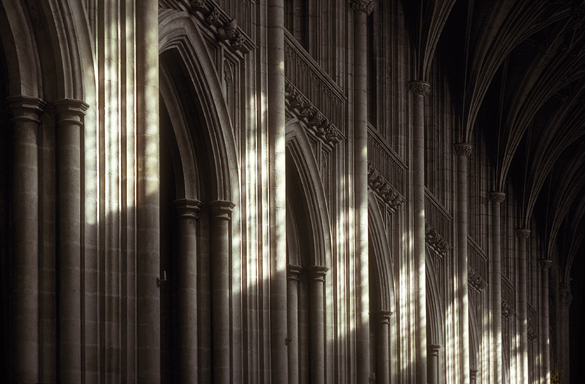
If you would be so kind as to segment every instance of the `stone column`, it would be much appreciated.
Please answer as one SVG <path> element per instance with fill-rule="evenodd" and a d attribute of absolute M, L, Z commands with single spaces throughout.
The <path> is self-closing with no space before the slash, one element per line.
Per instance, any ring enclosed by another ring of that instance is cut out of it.
<path fill-rule="evenodd" d="M 136 255 L 137 317 L 137 364 L 138 382 L 142 384 L 160 383 L 161 378 L 160 339 L 160 292 L 157 282 L 160 272 L 160 189 L 159 150 L 160 137 L 159 130 L 159 92 L 158 1 L 153 0 L 134 1 L 135 9 L 136 33 L 135 37 L 136 69 L 136 211 L 137 251 Z"/>
<path fill-rule="evenodd" d="M 45 103 L 39 99 L 25 96 L 10 97 L 8 101 L 13 113 L 13 174 L 12 185 L 13 207 L 13 274 L 12 278 L 13 294 L 13 330 L 15 383 L 35 383 L 39 382 L 38 333 L 39 310 L 38 295 L 38 249 L 39 245 L 38 228 L 39 195 L 38 184 L 38 138 L 39 116 Z"/>
<path fill-rule="evenodd" d="M 81 138 L 83 127 L 83 117 L 89 105 L 79 100 L 65 99 L 55 103 L 57 130 L 57 177 L 58 199 L 58 249 L 59 283 L 59 351 L 60 378 L 63 383 L 77 383 L 81 382 L 81 263 Z"/>
<path fill-rule="evenodd" d="M 367 16 L 373 11 L 374 0 L 350 0 L 350 5 L 354 13 L 354 88 L 353 93 L 354 115 L 354 140 L 353 144 L 354 166 L 355 215 L 356 261 L 357 271 L 355 275 L 357 315 L 356 322 L 356 359 L 357 381 L 361 383 L 367 383 L 370 376 L 369 311 L 369 304 L 367 298 L 369 294 L 368 239 L 368 221 L 367 138 L 368 133 L 367 118 L 367 30 L 366 26 Z"/>
<path fill-rule="evenodd" d="M 426 308 L 426 292 L 425 217 L 424 171 L 425 167 L 424 119 L 425 115 L 425 103 L 424 98 L 430 91 L 430 85 L 422 81 L 415 81 L 410 83 L 410 89 L 413 93 L 413 128 L 412 137 L 413 153 L 412 178 L 414 221 L 414 257 L 415 295 L 414 299 L 416 304 L 415 308 L 416 371 L 417 383 L 425 383 L 427 379 L 427 355 Z"/>
<path fill-rule="evenodd" d="M 502 313 L 501 308 L 502 304 L 501 271 L 501 215 L 500 206 L 505 198 L 505 194 L 499 191 L 489 193 L 489 197 L 492 202 L 492 274 L 491 278 L 492 294 L 493 331 L 492 348 L 492 360 L 494 363 L 493 372 L 495 376 L 495 382 L 501 383 L 503 379 L 502 330 Z"/>
<path fill-rule="evenodd" d="M 559 284 L 560 304 L 560 346 L 561 356 L 559 356 L 561 373 L 565 383 L 570 383 L 570 307 L 573 297 L 570 291 L 570 286 L 567 282 Z"/>
<path fill-rule="evenodd" d="M 470 372 L 470 384 L 476 384 L 477 382 L 477 376 L 478 370 L 475 369 L 471 369 Z"/>
<path fill-rule="evenodd" d="M 542 378 L 543 376 L 542 384 L 546 384 L 550 383 L 550 372 L 551 368 L 550 359 L 549 317 L 549 270 L 552 264 L 552 261 L 548 259 L 540 259 L 539 263 L 542 269 L 542 289 L 541 300 L 542 306 L 541 323 L 542 351 L 543 355 Z"/>
<path fill-rule="evenodd" d="M 286 248 L 286 180 L 285 153 L 286 149 L 285 136 L 285 85 L 284 62 L 284 0 L 267 0 L 267 46 L 268 94 L 267 98 L 268 110 L 268 129 L 269 171 L 268 190 L 270 209 L 269 215 L 270 267 L 270 324 L 271 356 L 270 369 L 273 383 L 284 383 L 288 380 L 287 323 L 287 271 Z"/>
<path fill-rule="evenodd" d="M 432 344 L 430 347 L 429 366 L 429 370 L 428 375 L 429 373 L 428 382 L 430 384 L 439 384 L 439 353 L 441 345 Z"/>
<path fill-rule="evenodd" d="M 212 349 L 213 373 L 213 382 L 217 384 L 227 384 L 231 383 L 230 358 L 230 284 L 231 218 L 231 213 L 234 207 L 233 203 L 226 201 L 211 201 L 210 219 L 211 225 L 210 237 L 211 241 L 210 254 L 211 290 Z"/>
<path fill-rule="evenodd" d="M 390 347 L 389 342 L 389 337 L 390 319 L 393 312 L 387 311 L 380 311 L 378 315 L 378 324 L 376 336 L 377 358 L 377 367 L 376 384 L 390 384 L 390 373 L 389 366 L 390 368 L 389 351 Z"/>
<path fill-rule="evenodd" d="M 311 384 L 325 384 L 325 320 L 324 291 L 325 277 L 328 269 L 322 266 L 308 266 L 309 291 L 310 309 L 309 313 L 310 323 L 310 333 L 309 337 L 310 343 L 310 364 L 310 380 Z"/>
<path fill-rule="evenodd" d="M 472 145 L 467 143 L 459 143 L 454 145 L 457 156 L 457 231 L 458 235 L 457 244 L 458 253 L 457 260 L 457 287 L 459 306 L 459 346 L 462 356 L 461 366 L 463 383 L 469 382 L 469 309 L 468 284 L 468 252 L 467 248 L 468 242 L 468 230 L 469 226 L 468 219 L 468 159 L 472 151 Z"/>
<path fill-rule="evenodd" d="M 516 233 L 519 240 L 519 259 L 518 272 L 519 282 L 518 280 L 519 302 L 518 315 L 520 330 L 520 348 L 519 352 L 520 356 L 519 382 L 528 382 L 529 378 L 528 371 L 528 327 L 527 304 L 527 277 L 528 273 L 527 268 L 526 243 L 530 235 L 530 230 L 526 229 L 517 229 Z"/>
<path fill-rule="evenodd" d="M 301 273 L 303 267 L 296 265 L 288 265 L 288 285 L 287 294 L 288 330 L 287 344 L 288 346 L 288 367 L 289 365 L 288 375 L 289 379 L 287 384 L 299 384 L 299 359 L 298 312 L 298 306 L 299 304 L 298 297 L 300 272 Z"/>
<path fill-rule="evenodd" d="M 194 383 L 198 381 L 198 371 L 197 308 L 197 227 L 198 213 L 202 205 L 198 200 L 181 199 L 174 202 L 178 220 L 177 237 L 177 325 L 178 330 L 177 335 L 179 358 L 177 365 L 180 381 L 186 383 Z"/>

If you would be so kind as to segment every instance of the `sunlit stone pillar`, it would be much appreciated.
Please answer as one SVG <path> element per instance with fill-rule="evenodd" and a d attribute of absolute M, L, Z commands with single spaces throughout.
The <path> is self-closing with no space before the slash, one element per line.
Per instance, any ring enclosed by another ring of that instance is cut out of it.
<path fill-rule="evenodd" d="M 368 280 L 369 276 L 368 263 L 368 215 L 367 144 L 367 31 L 366 26 L 367 16 L 373 11 L 374 0 L 350 0 L 350 5 L 354 13 L 354 88 L 353 92 L 354 116 L 354 148 L 353 152 L 354 158 L 355 213 L 356 263 L 357 271 L 355 276 L 357 313 L 356 326 L 356 358 L 357 382 L 367 383 L 370 376 L 369 309 L 369 287 Z"/>
<path fill-rule="evenodd" d="M 299 344 L 298 321 L 299 301 L 298 297 L 299 287 L 299 280 L 302 267 L 297 265 L 288 265 L 288 289 L 287 293 L 288 328 L 288 335 L 287 339 L 288 349 L 288 364 L 289 368 L 288 373 L 289 379 L 287 384 L 299 384 Z"/>
<path fill-rule="evenodd" d="M 233 203 L 226 201 L 212 201 L 210 205 L 210 217 L 211 227 L 210 236 L 211 302 L 213 382 L 217 384 L 230 384 L 230 379 L 230 265 L 230 232 L 231 213 L 234 207 Z"/>
<path fill-rule="evenodd" d="M 309 310 L 310 324 L 310 380 L 311 384 L 325 384 L 325 318 L 324 295 L 325 276 L 328 269 L 322 266 L 308 266 L 309 291 L 310 311 Z"/>
<path fill-rule="evenodd" d="M 442 345 L 430 344 L 429 366 L 428 379 L 428 384 L 439 384 L 439 352 Z"/>
<path fill-rule="evenodd" d="M 268 93 L 267 97 L 269 130 L 268 134 L 269 154 L 269 198 L 270 208 L 269 212 L 270 230 L 270 301 L 271 373 L 273 383 L 284 383 L 288 380 L 287 323 L 287 271 L 286 248 L 286 197 L 285 122 L 284 33 L 284 0 L 267 0 L 267 47 Z"/>
<path fill-rule="evenodd" d="M 467 143 L 460 143 L 453 145 L 457 155 L 457 234 L 458 232 L 457 245 L 458 252 L 457 261 L 457 287 L 459 306 L 459 346 L 461 353 L 461 375 L 464 383 L 469 382 L 469 312 L 468 289 L 468 278 L 467 274 L 468 268 L 468 230 L 469 226 L 468 219 L 468 159 L 472 151 L 472 145 Z"/>
<path fill-rule="evenodd" d="M 550 383 L 550 372 L 551 368 L 550 359 L 549 317 L 550 316 L 549 309 L 549 270 L 552 264 L 552 260 L 547 259 L 538 260 L 542 270 L 542 286 L 541 301 L 542 305 L 541 324 L 542 349 L 543 357 L 542 376 L 543 380 L 541 382 L 542 384 L 546 384 Z"/>
<path fill-rule="evenodd" d="M 426 383 L 427 377 L 427 355 L 426 308 L 426 283 L 425 246 L 425 211 L 424 180 L 425 158 L 424 128 L 425 108 L 425 97 L 430 91 L 430 85 L 422 81 L 415 81 L 410 83 L 410 89 L 413 93 L 413 116 L 412 149 L 413 153 L 412 178 L 414 221 L 414 237 L 415 295 L 416 310 L 415 319 L 416 361 L 416 371 L 417 383 Z"/>
<path fill-rule="evenodd" d="M 159 92 L 158 9 L 158 0 L 142 0 L 135 2 L 134 20 L 136 21 L 135 47 L 136 59 L 136 107 L 135 111 L 136 121 L 136 210 L 137 252 L 136 256 L 137 314 L 137 362 L 138 382 L 142 384 L 160 383 L 161 378 L 160 339 L 160 290 L 156 282 L 160 272 L 160 208 L 159 133 Z"/>
<path fill-rule="evenodd" d="M 519 375 L 520 373 L 519 382 L 528 382 L 529 378 L 528 373 L 528 329 L 527 306 L 527 273 L 526 244 L 530 234 L 530 230 L 526 229 L 517 229 L 516 233 L 519 239 L 519 254 L 518 277 L 519 305 L 518 316 L 520 328 L 520 349 L 519 353 L 520 357 L 519 362 L 520 364 Z"/>
<path fill-rule="evenodd" d="M 197 356 L 198 350 L 197 329 L 198 325 L 197 317 L 197 227 L 198 213 L 202 205 L 198 200 L 181 199 L 174 202 L 178 220 L 177 231 L 177 309 L 178 317 L 177 321 L 178 329 L 178 361 L 177 366 L 179 373 L 180 382 L 187 383 L 194 383 L 198 381 L 198 361 Z"/>
<path fill-rule="evenodd" d="M 55 102 L 57 130 L 57 175 L 58 197 L 58 254 L 59 276 L 59 350 L 60 378 L 62 383 L 81 383 L 81 275 L 80 271 L 81 263 L 81 138 L 83 127 L 83 117 L 89 105 L 81 101 L 68 99 Z"/>
<path fill-rule="evenodd" d="M 559 285 L 560 305 L 560 342 L 561 348 L 559 348 L 561 352 L 560 361 L 560 369 L 563 377 L 564 383 L 570 383 L 570 307 L 573 297 L 570 291 L 570 285 L 566 283 L 562 283 Z"/>
<path fill-rule="evenodd" d="M 376 336 L 377 358 L 377 367 L 376 384 L 390 384 L 390 372 L 389 347 L 390 349 L 389 340 L 389 331 L 392 312 L 388 311 L 380 311 L 378 315 L 378 320 Z"/>
<path fill-rule="evenodd" d="M 495 382 L 501 383 L 503 379 L 502 330 L 502 315 L 501 308 L 502 304 L 501 287 L 501 204 L 505 198 L 505 193 L 498 191 L 489 193 L 489 197 L 492 202 L 492 272 L 491 280 L 493 305 L 492 311 L 493 315 L 493 337 L 492 341 L 493 345 L 492 352 L 493 370 L 495 377 Z"/>
<path fill-rule="evenodd" d="M 13 213 L 13 274 L 12 278 L 13 290 L 13 330 L 15 383 L 35 383 L 39 382 L 38 333 L 39 310 L 38 297 L 38 248 L 39 244 L 38 231 L 39 192 L 38 187 L 38 140 L 39 116 L 45 104 L 40 99 L 23 96 L 9 98 L 8 101 L 13 113 L 13 176 L 12 183 Z"/>

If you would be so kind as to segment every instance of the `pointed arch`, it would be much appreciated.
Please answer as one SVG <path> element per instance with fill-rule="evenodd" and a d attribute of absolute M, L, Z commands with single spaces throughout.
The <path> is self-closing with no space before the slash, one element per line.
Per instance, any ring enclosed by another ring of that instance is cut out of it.
<path fill-rule="evenodd" d="M 314 251 L 312 254 L 313 259 L 309 261 L 309 265 L 325 266 L 331 268 L 331 256 L 332 252 L 331 247 L 331 233 L 327 199 L 317 163 L 312 153 L 311 147 L 302 127 L 295 119 L 288 121 L 286 127 L 286 140 L 287 154 L 291 159 L 298 174 L 307 208 L 308 219 L 312 230 L 311 235 L 313 239 Z"/>
<path fill-rule="evenodd" d="M 374 267 L 374 271 L 377 281 L 373 285 L 379 288 L 379 310 L 395 313 L 395 288 L 393 278 L 394 275 L 392 265 L 390 261 L 392 255 L 388 246 L 384 230 L 384 225 L 381 213 L 378 206 L 377 199 L 374 193 L 370 191 L 368 198 L 368 215 L 369 219 L 368 221 L 370 246 L 374 253 L 370 255 L 370 268 Z"/>
<path fill-rule="evenodd" d="M 191 95 L 197 98 L 196 102 L 178 97 L 172 97 L 163 101 L 167 104 L 173 100 L 182 105 L 176 105 L 172 108 L 178 108 L 192 118 L 197 112 L 201 116 L 199 121 L 204 127 L 203 132 L 207 156 L 210 186 L 210 200 L 222 200 L 239 202 L 239 167 L 232 126 L 227 106 L 213 61 L 198 27 L 187 13 L 171 10 L 159 13 L 159 51 L 161 55 L 161 69 L 166 67 L 165 57 L 169 57 L 171 61 L 178 61 L 183 73 L 179 74 L 169 71 L 169 77 L 160 80 L 174 82 L 174 87 L 188 79 L 188 85 L 193 91 Z M 194 163 L 186 164 L 193 159 L 192 150 L 182 144 L 177 148 L 183 152 L 179 155 L 183 166 L 191 167 L 186 174 L 197 174 Z M 176 140 L 189 137 L 189 133 L 184 131 L 188 128 L 186 123 L 175 120 L 173 127 Z M 182 193 L 187 195 L 196 193 L 192 190 L 183 189 Z M 167 84 L 161 85 L 165 92 L 170 91 Z M 200 109 L 194 112 L 194 107 Z"/>

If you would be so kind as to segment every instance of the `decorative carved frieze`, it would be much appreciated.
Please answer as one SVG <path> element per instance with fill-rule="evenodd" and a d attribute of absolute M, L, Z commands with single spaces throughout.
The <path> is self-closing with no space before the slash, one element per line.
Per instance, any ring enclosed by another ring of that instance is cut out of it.
<path fill-rule="evenodd" d="M 425 239 L 427 244 L 431 247 L 435 249 L 439 254 L 444 255 L 449 251 L 452 247 L 443 237 L 440 233 L 435 230 L 430 224 L 426 223 L 425 228 Z"/>
<path fill-rule="evenodd" d="M 489 198 L 492 202 L 497 203 L 501 203 L 505 200 L 505 196 L 504 192 L 499 191 L 489 192 Z"/>
<path fill-rule="evenodd" d="M 373 11 L 374 5 L 374 1 L 372 0 L 351 0 L 350 5 L 353 11 L 356 12 L 363 12 L 367 15 L 368 15 Z"/>
<path fill-rule="evenodd" d="M 287 108 L 290 113 L 295 116 L 313 131 L 315 135 L 331 146 L 344 139 L 343 133 L 322 113 L 288 80 L 285 82 L 286 102 Z"/>
<path fill-rule="evenodd" d="M 471 155 L 472 151 L 472 145 L 468 143 L 457 143 L 453 146 L 457 156 L 463 156 L 468 157 Z"/>
<path fill-rule="evenodd" d="M 502 316 L 508 319 L 515 314 L 515 312 L 514 308 L 505 301 L 503 299 L 501 306 L 501 310 Z"/>
<path fill-rule="evenodd" d="M 383 177 L 379 171 L 368 161 L 368 183 L 369 187 L 377 193 L 384 201 L 388 205 L 392 212 L 397 211 L 395 210 L 407 200 L 391 185 L 391 183 L 387 179 Z"/>
<path fill-rule="evenodd" d="M 528 338 L 529 340 L 534 342 L 536 340 L 537 336 L 537 335 L 534 329 L 529 325 L 528 324 L 527 330 Z"/>
<path fill-rule="evenodd" d="M 470 286 L 479 292 L 481 292 L 488 284 L 480 274 L 472 268 L 473 267 L 468 266 L 468 282 Z"/>
<path fill-rule="evenodd" d="M 252 41 L 237 24 L 237 21 L 233 18 L 231 18 L 212 1 L 208 0 L 195 0 L 190 2 L 190 11 L 200 20 L 206 24 L 209 29 L 213 32 L 218 40 L 223 42 L 234 51 L 238 51 L 244 54 L 254 49 L 255 45 Z"/>

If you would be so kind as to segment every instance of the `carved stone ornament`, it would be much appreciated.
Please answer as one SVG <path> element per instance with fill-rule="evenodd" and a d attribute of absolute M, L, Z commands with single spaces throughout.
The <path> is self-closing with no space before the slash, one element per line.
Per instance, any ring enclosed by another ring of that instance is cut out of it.
<path fill-rule="evenodd" d="M 389 181 L 384 178 L 378 170 L 368 161 L 368 184 L 384 201 L 388 205 L 392 212 L 395 212 L 401 204 L 402 205 L 406 201 L 404 197 L 391 185 Z"/>
<path fill-rule="evenodd" d="M 459 156 L 463 156 L 468 157 L 471 155 L 472 151 L 472 145 L 468 143 L 457 143 L 455 144 L 454 145 L 454 149 L 457 155 Z"/>
<path fill-rule="evenodd" d="M 425 230 L 425 239 L 427 244 L 436 250 L 442 255 L 446 254 L 452 247 L 449 244 L 432 226 L 426 223 Z"/>
<path fill-rule="evenodd" d="M 528 324 L 527 330 L 528 338 L 529 340 L 534 342 L 536 340 L 537 336 L 535 330 L 529 325 Z"/>
<path fill-rule="evenodd" d="M 520 228 L 516 230 L 516 232 L 517 236 L 521 238 L 526 239 L 530 237 L 530 230 L 526 229 L 524 229 Z"/>
<path fill-rule="evenodd" d="M 504 316 L 507 320 L 508 319 L 515 314 L 515 310 L 505 301 L 502 301 L 501 310 L 503 318 Z"/>
<path fill-rule="evenodd" d="M 505 196 L 504 192 L 499 191 L 489 192 L 489 198 L 492 202 L 497 203 L 501 203 L 505 200 Z"/>
<path fill-rule="evenodd" d="M 569 284 L 563 283 L 562 282 L 559 286 L 560 301 L 561 305 L 569 307 L 571 303 L 573 298 L 573 297 L 570 291 L 570 287 Z"/>
<path fill-rule="evenodd" d="M 374 4 L 374 0 L 351 0 L 350 5 L 353 11 L 356 12 L 363 12 L 367 15 L 369 15 L 373 10 Z"/>
<path fill-rule="evenodd" d="M 549 268 L 552 266 L 552 260 L 548 259 L 541 259 L 540 261 L 539 259 L 539 264 L 541 267 L 542 268 L 548 269 Z"/>
<path fill-rule="evenodd" d="M 323 142 L 332 146 L 344 139 L 343 135 L 339 129 L 322 113 L 292 84 L 288 80 L 285 84 L 286 102 L 289 113 L 305 123 Z"/>
<path fill-rule="evenodd" d="M 430 93 L 430 84 L 426 82 L 422 81 L 412 81 L 414 82 L 410 82 L 409 86 L 411 91 L 416 95 L 426 95 Z"/>
<path fill-rule="evenodd" d="M 475 271 L 472 267 L 468 266 L 468 282 L 470 286 L 479 292 L 481 292 L 488 285 L 487 283 L 479 273 Z"/>

